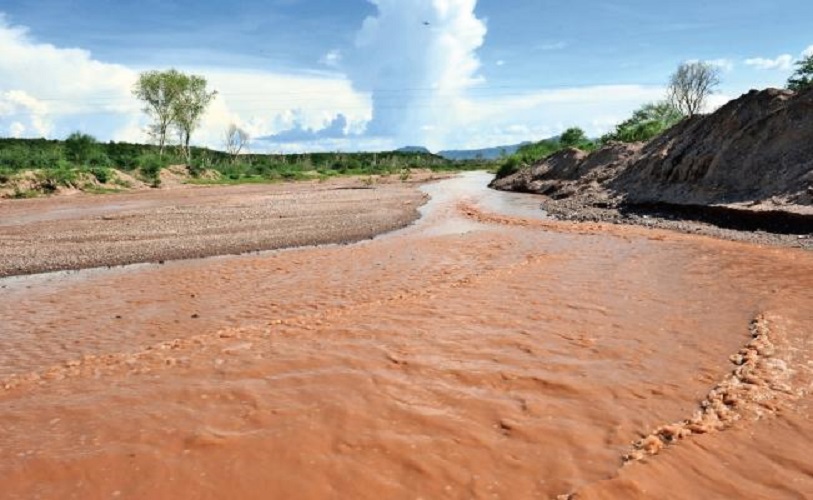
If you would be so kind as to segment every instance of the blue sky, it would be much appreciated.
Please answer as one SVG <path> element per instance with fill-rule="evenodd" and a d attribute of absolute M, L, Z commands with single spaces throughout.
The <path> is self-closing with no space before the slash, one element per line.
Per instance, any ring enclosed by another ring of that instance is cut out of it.
<path fill-rule="evenodd" d="M 660 99 L 668 76 L 681 61 L 710 60 L 721 66 L 723 83 L 712 107 L 751 89 L 782 85 L 792 70 L 792 63 L 813 47 L 813 2 L 798 0 L 783 3 L 781 10 L 771 1 L 741 0 L 655 2 L 640 0 L 554 2 L 509 0 L 249 0 L 234 4 L 208 1 L 5 0 L 0 6 L 0 135 L 62 137 L 79 128 L 105 140 L 145 141 L 145 118 L 128 92 L 139 70 L 174 67 L 206 76 L 220 94 L 194 138 L 200 144 L 218 147 L 229 122 L 245 127 L 254 137 L 252 147 L 259 151 L 385 149 L 407 145 L 426 145 L 432 149 L 480 147 L 540 139 L 577 124 L 593 135 L 602 134 L 644 102 Z"/>

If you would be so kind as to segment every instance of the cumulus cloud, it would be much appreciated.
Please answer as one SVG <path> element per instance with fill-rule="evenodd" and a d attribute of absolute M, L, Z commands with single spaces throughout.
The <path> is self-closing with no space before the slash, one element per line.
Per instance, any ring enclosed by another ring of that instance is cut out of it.
<path fill-rule="evenodd" d="M 73 114 L 102 113 L 126 113 L 139 109 L 128 93 L 136 76 L 134 72 L 120 65 L 108 64 L 93 60 L 88 52 L 80 49 L 66 49 L 35 42 L 25 28 L 10 25 L 5 17 L 0 16 L 0 120 L 12 120 L 23 127 L 15 126 L 13 132 L 19 135 L 41 136 L 48 137 L 54 132 L 54 123 L 61 117 Z"/>
<path fill-rule="evenodd" d="M 26 28 L 11 25 L 0 13 L 0 128 L 15 136 L 63 137 L 77 128 L 78 121 L 84 130 L 104 140 L 143 142 L 148 138 L 144 132 L 147 120 L 141 110 L 141 105 L 130 92 L 138 76 L 137 69 L 96 60 L 87 50 L 57 47 L 38 42 Z M 360 133 L 371 116 L 369 96 L 354 90 L 346 78 L 335 75 L 278 74 L 258 71 L 176 66 L 179 70 L 202 75 L 219 94 L 208 110 L 192 139 L 195 144 L 222 148 L 224 131 L 230 123 L 237 123 L 255 136 L 268 135 L 299 126 L 312 129 L 322 128 L 340 113 L 345 117 L 349 131 Z"/>
<path fill-rule="evenodd" d="M 315 141 L 325 139 L 337 139 L 347 137 L 348 120 L 343 114 L 339 114 L 326 126 L 320 129 L 308 128 L 299 123 L 294 127 L 272 135 L 257 137 L 256 141 L 263 141 L 273 143 L 289 143 Z"/>
<path fill-rule="evenodd" d="M 420 144 L 432 147 L 443 144 L 443 133 L 451 128 L 461 117 L 455 114 L 456 102 L 464 97 L 465 90 L 482 81 L 478 73 L 481 64 L 475 52 L 483 43 L 487 27 L 474 13 L 476 0 L 417 0 L 406 2 L 395 0 L 369 0 L 377 9 L 376 14 L 365 19 L 356 37 L 354 51 L 344 56 L 344 65 L 355 88 L 372 94 L 373 116 L 367 130 L 373 136 L 398 137 L 404 144 Z"/>
<path fill-rule="evenodd" d="M 813 45 L 809 45 L 802 53 L 802 57 L 808 57 L 813 56 Z"/>
<path fill-rule="evenodd" d="M 12 123 L 9 129 L 12 137 L 23 137 L 27 129 L 31 128 L 33 136 L 45 137 L 49 135 L 52 125 L 47 117 L 48 107 L 45 103 L 20 90 L 11 90 L 4 92 L 0 92 L 0 121 L 5 117 L 19 120 Z M 19 119 L 28 123 L 27 128 Z"/>
<path fill-rule="evenodd" d="M 9 133 L 10 137 L 15 138 L 19 138 L 23 137 L 25 131 L 25 127 L 22 123 L 18 122 L 13 122 L 9 127 Z"/>
<path fill-rule="evenodd" d="M 575 88 L 547 89 L 506 96 L 475 98 L 462 101 L 458 113 L 467 117 L 466 121 L 449 133 L 448 142 L 456 148 L 474 148 L 517 143 L 528 140 L 538 140 L 557 135 L 573 125 L 584 129 L 589 136 L 596 137 L 608 132 L 618 123 L 629 117 L 632 112 L 642 104 L 662 99 L 665 93 L 664 87 L 632 85 L 600 85 Z"/>
<path fill-rule="evenodd" d="M 747 59 L 745 60 L 745 64 L 761 70 L 781 70 L 785 71 L 791 69 L 795 60 L 793 56 L 789 54 L 783 54 L 773 59 L 759 57 Z"/>
<path fill-rule="evenodd" d="M 730 72 L 734 69 L 735 65 L 734 61 L 729 59 L 721 58 L 720 59 L 708 60 L 707 63 L 719 68 L 723 71 Z"/>

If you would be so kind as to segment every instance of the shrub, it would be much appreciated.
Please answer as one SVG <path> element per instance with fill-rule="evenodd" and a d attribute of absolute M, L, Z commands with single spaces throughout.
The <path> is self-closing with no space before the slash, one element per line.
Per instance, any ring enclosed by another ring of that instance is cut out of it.
<path fill-rule="evenodd" d="M 661 134 L 682 120 L 683 116 L 680 111 L 667 102 L 646 104 L 634 112 L 632 117 L 616 126 L 614 131 L 602 137 L 601 142 L 617 141 L 626 143 L 637 142 L 646 142 Z"/>
<path fill-rule="evenodd" d="M 91 135 L 82 133 L 78 131 L 69 135 L 64 142 L 65 151 L 68 159 L 78 165 L 83 165 L 98 152 L 97 140 Z"/>
<path fill-rule="evenodd" d="M 515 173 L 519 170 L 521 163 L 519 157 L 515 155 L 512 155 L 501 165 L 496 174 L 497 178 L 501 178 L 506 177 Z"/>
<path fill-rule="evenodd" d="M 112 179 L 113 175 L 112 170 L 106 167 L 92 167 L 88 169 L 89 173 L 94 176 L 99 183 L 105 184 Z"/>
<path fill-rule="evenodd" d="M 150 183 L 154 187 L 160 186 L 160 171 L 168 165 L 168 160 L 156 154 L 144 154 L 139 157 L 138 163 L 141 174 L 145 181 Z"/>
<path fill-rule="evenodd" d="M 37 172 L 37 180 L 43 190 L 47 192 L 51 192 L 55 191 L 60 187 L 72 187 L 76 185 L 78 175 L 76 170 L 68 166 L 63 163 L 55 168 L 44 169 Z"/>

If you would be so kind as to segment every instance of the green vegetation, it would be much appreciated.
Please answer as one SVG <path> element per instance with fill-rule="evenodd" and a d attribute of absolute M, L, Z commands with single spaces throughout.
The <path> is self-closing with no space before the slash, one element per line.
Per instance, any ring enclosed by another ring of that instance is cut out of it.
<path fill-rule="evenodd" d="M 50 193 L 61 187 L 77 187 L 89 192 L 108 192 L 131 186 L 114 175 L 114 168 L 131 174 L 156 187 L 161 183 L 161 170 L 171 165 L 186 165 L 191 178 L 190 183 L 201 184 L 227 184 L 260 183 L 317 179 L 322 180 L 341 175 L 400 175 L 404 181 L 409 179 L 411 169 L 428 169 L 436 171 L 459 171 L 491 168 L 492 164 L 480 161 L 451 161 L 432 154 L 420 152 L 346 153 L 319 153 L 286 155 L 246 154 L 236 155 L 209 149 L 193 147 L 188 149 L 192 161 L 186 162 L 186 152 L 181 148 L 164 146 L 163 156 L 160 145 L 98 142 L 91 136 L 76 131 L 64 141 L 37 139 L 0 139 L 0 184 L 5 184 L 26 170 L 35 172 L 30 178 L 42 193 Z M 20 192 L 19 197 L 27 197 L 32 194 Z M 93 179 L 103 186 L 93 186 Z"/>
<path fill-rule="evenodd" d="M 813 87 L 813 54 L 812 54 L 801 60 L 796 62 L 796 66 L 798 67 L 788 80 L 787 84 L 787 88 L 794 91 L 801 91 Z"/>
<path fill-rule="evenodd" d="M 519 171 L 522 167 L 536 164 L 560 150 L 573 147 L 586 151 L 591 151 L 598 147 L 596 143 L 588 138 L 582 129 L 574 127 L 565 131 L 560 137 L 548 139 L 521 146 L 514 154 L 507 157 L 499 167 L 496 173 L 497 178 L 505 177 Z"/>
<path fill-rule="evenodd" d="M 628 143 L 649 141 L 683 120 L 684 115 L 668 102 L 647 103 L 633 113 L 632 117 L 617 125 L 614 131 L 603 136 L 599 142 L 603 143 L 614 141 Z"/>

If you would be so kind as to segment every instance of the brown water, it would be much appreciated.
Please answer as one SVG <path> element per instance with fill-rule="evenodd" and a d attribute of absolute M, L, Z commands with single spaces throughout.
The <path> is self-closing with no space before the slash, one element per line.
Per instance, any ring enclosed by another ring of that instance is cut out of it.
<path fill-rule="evenodd" d="M 471 174 L 427 187 L 433 198 L 416 226 L 365 243 L 180 262 L 0 280 L 0 441 L 0 498 L 549 498 L 576 492 L 579 498 L 802 498 L 813 494 L 813 465 L 806 454 L 813 444 L 810 404 L 813 309 L 813 255 L 799 251 L 760 247 L 626 227 L 578 226 L 546 221 L 534 198 L 487 191 L 483 174 Z M 645 460 L 623 463 L 634 442 L 665 425 L 690 419 L 737 367 L 728 358 L 749 343 L 755 317 L 763 319 L 772 344 L 756 353 L 760 377 L 753 383 L 732 379 L 740 392 L 725 406 L 727 423 L 686 437 Z"/>

